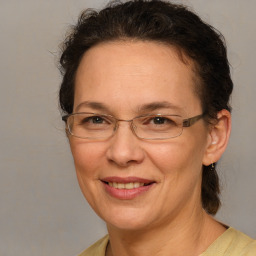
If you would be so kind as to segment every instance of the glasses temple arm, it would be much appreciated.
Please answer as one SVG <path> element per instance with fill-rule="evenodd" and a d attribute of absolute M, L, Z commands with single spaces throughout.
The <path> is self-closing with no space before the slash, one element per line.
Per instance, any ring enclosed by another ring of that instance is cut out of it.
<path fill-rule="evenodd" d="M 195 123 L 196 122 L 203 117 L 203 113 L 202 115 L 199 115 L 191 118 L 185 119 L 183 121 L 183 127 L 189 127 Z"/>

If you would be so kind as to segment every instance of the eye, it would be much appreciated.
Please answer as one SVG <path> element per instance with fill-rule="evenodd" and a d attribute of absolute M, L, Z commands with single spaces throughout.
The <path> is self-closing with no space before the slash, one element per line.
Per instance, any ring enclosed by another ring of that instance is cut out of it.
<path fill-rule="evenodd" d="M 151 120 L 154 124 L 158 125 L 165 124 L 169 121 L 172 121 L 164 117 L 157 116 L 157 117 L 152 118 Z"/>
<path fill-rule="evenodd" d="M 140 119 L 141 123 L 141 125 L 150 129 L 171 129 L 178 126 L 178 122 L 177 117 L 173 116 L 169 115 L 171 116 L 154 116 L 142 117 L 144 118 Z"/>
<path fill-rule="evenodd" d="M 100 124 L 104 123 L 104 119 L 102 117 L 98 116 L 91 116 L 93 117 L 89 117 L 85 119 L 87 122 L 91 122 L 95 124 Z"/>
<path fill-rule="evenodd" d="M 169 117 L 165 116 L 156 116 L 149 118 L 147 122 L 148 125 L 163 126 L 172 126 L 176 125 L 175 119 L 174 121 L 172 118 L 173 117 L 167 116 Z"/>
<path fill-rule="evenodd" d="M 80 119 L 79 124 L 82 125 L 90 126 L 95 125 L 107 125 L 111 123 L 111 121 L 106 118 L 102 116 L 98 116 L 94 115 L 96 116 L 87 116 Z"/>

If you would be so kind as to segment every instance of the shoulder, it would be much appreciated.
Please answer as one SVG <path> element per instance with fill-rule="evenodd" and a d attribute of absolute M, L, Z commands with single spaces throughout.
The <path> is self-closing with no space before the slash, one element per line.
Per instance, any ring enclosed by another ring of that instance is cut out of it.
<path fill-rule="evenodd" d="M 253 239 L 241 232 L 231 227 L 221 235 L 201 256 L 209 256 L 216 255 L 220 256 L 225 255 L 240 256 L 255 256 L 256 254 L 256 240 Z"/>
<path fill-rule="evenodd" d="M 231 228 L 233 235 L 232 243 L 230 245 L 230 252 L 231 254 L 233 249 L 234 251 L 235 252 L 239 252 L 239 255 L 244 256 L 255 256 L 256 254 L 256 241 L 245 234 L 235 229 Z"/>
<path fill-rule="evenodd" d="M 106 236 L 99 240 L 91 246 L 77 256 L 105 256 L 105 253 L 109 238 L 109 237 L 107 234 Z"/>

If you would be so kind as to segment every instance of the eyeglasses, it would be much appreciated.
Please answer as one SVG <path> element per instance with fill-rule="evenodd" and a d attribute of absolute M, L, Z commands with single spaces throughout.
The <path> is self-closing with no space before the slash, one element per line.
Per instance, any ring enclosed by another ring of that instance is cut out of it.
<path fill-rule="evenodd" d="M 149 140 L 163 140 L 177 137 L 181 135 L 183 131 L 183 127 L 189 127 L 203 117 L 203 114 L 195 116 L 190 118 L 184 119 L 178 115 L 173 115 L 153 114 L 142 115 L 129 120 L 118 119 L 110 115 L 93 113 L 81 112 L 83 113 L 73 113 L 62 117 L 62 120 L 66 122 L 67 127 L 67 131 L 73 136 L 84 139 L 91 139 L 98 140 L 105 139 L 109 138 L 114 135 L 118 127 L 118 122 L 130 122 L 130 127 L 133 133 L 139 138 Z"/>

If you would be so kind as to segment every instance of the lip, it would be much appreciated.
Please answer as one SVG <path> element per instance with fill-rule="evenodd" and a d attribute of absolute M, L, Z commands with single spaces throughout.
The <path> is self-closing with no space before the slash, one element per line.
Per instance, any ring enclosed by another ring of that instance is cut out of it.
<path fill-rule="evenodd" d="M 107 177 L 101 180 L 105 190 L 109 195 L 115 198 L 122 200 L 131 200 L 147 192 L 153 188 L 156 182 L 155 181 L 137 177 L 118 177 L 114 176 L 116 177 Z M 148 184 L 146 186 L 142 186 L 137 188 L 129 189 L 120 189 L 112 187 L 108 185 L 108 182 L 114 182 L 127 184 L 125 183 L 134 183 L 136 182 Z"/>
<path fill-rule="evenodd" d="M 138 177 L 132 177 L 134 176 L 129 177 L 125 177 L 111 176 L 112 177 L 108 177 L 101 179 L 101 181 L 106 182 L 110 182 L 125 183 L 123 184 L 127 183 L 136 182 L 149 184 L 147 183 L 153 183 L 156 181 L 152 180 L 146 179 Z"/>

